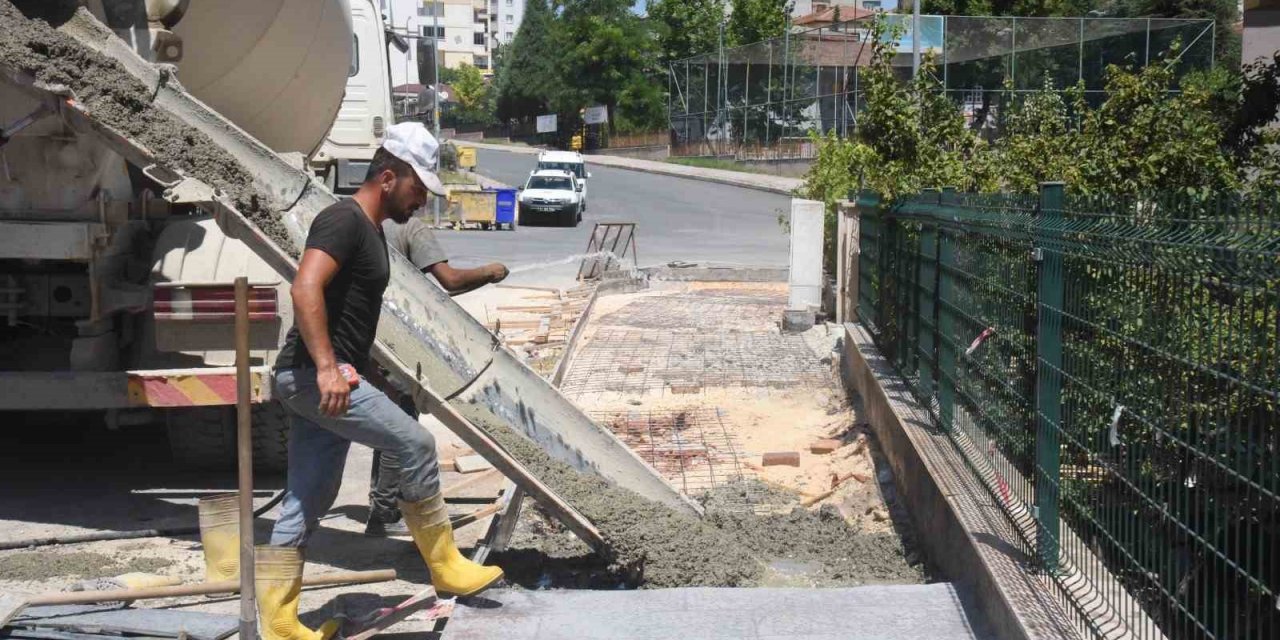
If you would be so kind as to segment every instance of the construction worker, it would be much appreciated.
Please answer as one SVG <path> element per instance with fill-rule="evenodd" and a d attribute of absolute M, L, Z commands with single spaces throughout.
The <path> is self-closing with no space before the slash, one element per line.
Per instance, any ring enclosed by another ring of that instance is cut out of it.
<path fill-rule="evenodd" d="M 441 490 L 436 446 L 432 435 L 377 387 L 386 385 L 370 358 L 384 290 L 390 280 L 390 262 L 382 225 L 385 219 L 404 224 L 431 194 L 446 194 L 434 170 L 439 144 L 420 123 L 399 123 L 388 128 L 382 147 L 376 152 L 365 180 L 352 199 L 335 204 L 320 213 L 312 223 L 291 292 L 296 322 L 278 356 L 273 376 L 276 393 L 290 413 L 291 423 L 287 485 L 281 513 L 267 547 L 259 548 L 256 558 L 260 627 L 264 640 L 320 640 L 337 629 L 332 620 L 314 632 L 296 620 L 303 568 L 302 547 L 336 498 L 351 441 L 396 454 L 400 464 L 400 509 L 417 547 L 430 571 L 433 585 L 441 595 L 475 595 L 501 580 L 503 570 L 470 562 L 457 549 Z"/>
<path fill-rule="evenodd" d="M 425 273 L 430 273 L 451 296 L 468 292 L 490 283 L 500 282 L 509 274 L 508 269 L 502 264 L 494 263 L 471 269 L 454 268 L 449 264 L 447 255 L 436 239 L 431 229 L 418 218 L 412 217 L 402 225 L 389 218 L 382 223 L 388 246 L 406 257 L 416 267 Z M 399 506 L 399 459 L 391 452 L 376 450 L 373 457 L 369 497 L 370 509 L 364 533 L 374 536 L 407 536 L 411 533 L 403 522 Z M 416 420 L 419 413 L 407 389 L 383 389 L 395 394 L 397 403 L 405 412 Z"/>

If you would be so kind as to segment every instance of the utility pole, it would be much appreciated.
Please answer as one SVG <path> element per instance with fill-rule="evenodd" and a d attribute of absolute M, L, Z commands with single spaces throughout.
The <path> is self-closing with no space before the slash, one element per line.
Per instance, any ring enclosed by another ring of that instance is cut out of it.
<path fill-rule="evenodd" d="M 433 51 L 433 70 L 432 81 L 434 135 L 439 145 L 440 139 L 440 114 L 439 49 L 439 14 L 444 5 L 438 0 L 432 0 L 433 31 L 432 35 Z M 439 226 L 441 222 L 440 196 L 432 197 L 434 222 L 435 226 Z M 436 161 L 435 172 L 439 175 L 440 165 L 440 155 L 438 151 Z"/>
<path fill-rule="evenodd" d="M 913 5 L 911 31 L 912 43 L 912 77 L 914 78 L 918 73 L 920 62 L 920 55 L 921 51 L 920 44 L 920 4 L 921 0 L 912 0 Z"/>

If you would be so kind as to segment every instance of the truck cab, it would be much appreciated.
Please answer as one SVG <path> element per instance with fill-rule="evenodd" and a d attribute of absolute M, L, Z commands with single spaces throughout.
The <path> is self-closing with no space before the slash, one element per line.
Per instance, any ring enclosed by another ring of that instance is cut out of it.
<path fill-rule="evenodd" d="M 372 0 L 351 0 L 352 52 L 344 95 L 333 124 L 316 153 L 310 158 L 310 169 L 334 194 L 350 195 L 362 183 L 374 154 L 381 144 L 387 127 L 394 123 L 387 49 L 389 43 L 381 16 Z"/>
<path fill-rule="evenodd" d="M 587 183 L 591 175 L 585 167 L 585 161 L 582 154 L 576 152 L 556 151 L 544 151 L 538 157 L 538 162 L 535 170 L 531 172 L 531 176 L 540 171 L 547 170 L 564 171 L 572 174 L 579 188 L 581 207 L 585 212 L 588 198 Z"/>

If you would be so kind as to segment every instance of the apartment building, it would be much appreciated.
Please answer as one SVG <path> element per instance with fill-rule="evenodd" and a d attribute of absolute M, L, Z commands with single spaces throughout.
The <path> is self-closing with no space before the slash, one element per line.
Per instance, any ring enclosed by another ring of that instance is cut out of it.
<path fill-rule="evenodd" d="M 796 0 L 792 6 L 792 16 L 799 17 L 824 12 L 838 6 L 842 8 L 842 17 L 844 13 L 843 9 L 855 9 L 869 11 L 896 11 L 900 5 L 899 0 Z"/>
<path fill-rule="evenodd" d="M 477 67 L 487 75 L 492 73 L 493 49 L 500 43 L 506 43 L 513 39 L 523 17 L 525 0 L 380 0 L 383 17 L 394 32 L 411 37 L 411 47 L 404 54 L 392 48 L 390 64 L 394 86 L 420 83 L 419 62 L 429 63 L 429 58 L 421 59 L 424 48 L 429 52 L 433 38 L 440 54 L 440 66 L 454 69 L 465 63 Z"/>
<path fill-rule="evenodd" d="M 490 0 L 490 13 L 494 16 L 490 33 L 498 44 L 508 44 L 513 40 L 523 18 L 525 7 L 525 0 Z"/>

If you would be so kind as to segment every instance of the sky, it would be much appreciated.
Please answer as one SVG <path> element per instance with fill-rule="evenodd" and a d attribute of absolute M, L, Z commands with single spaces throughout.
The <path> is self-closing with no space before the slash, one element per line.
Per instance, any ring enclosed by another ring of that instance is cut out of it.
<path fill-rule="evenodd" d="M 632 7 L 633 11 L 638 14 L 642 14 L 647 0 L 634 0 Z"/>

